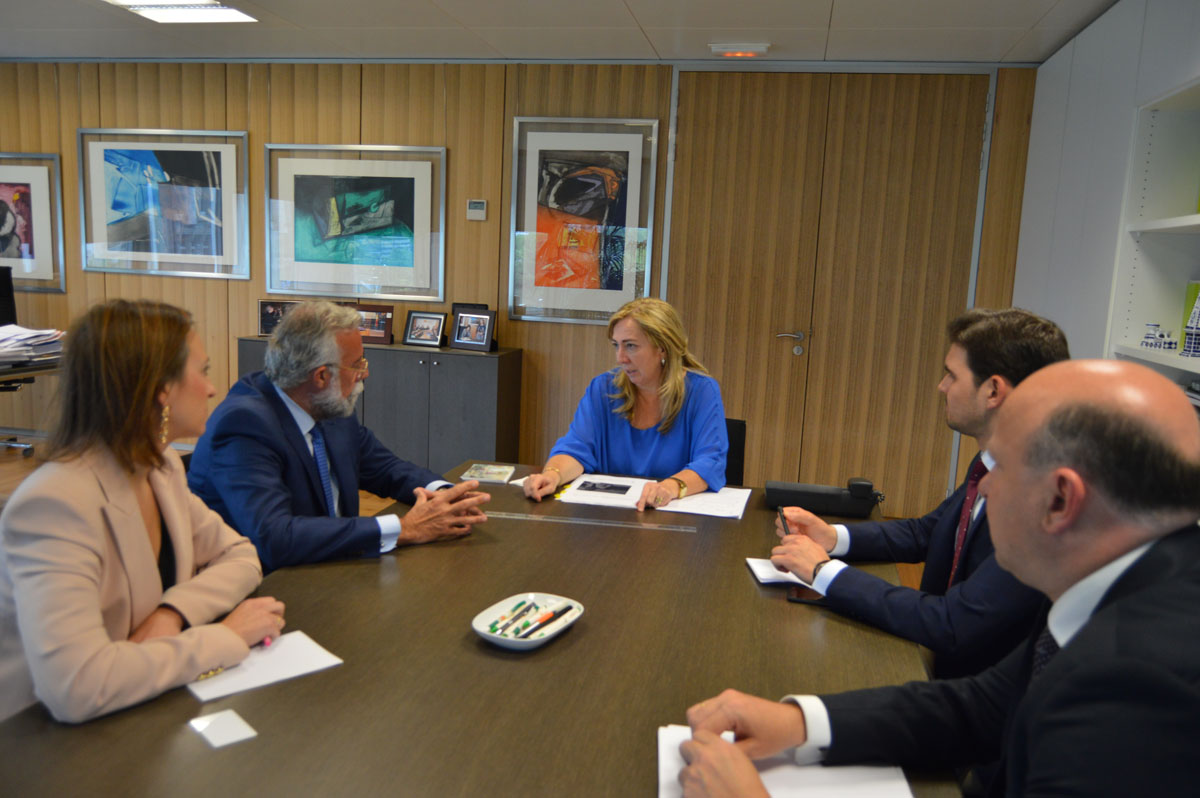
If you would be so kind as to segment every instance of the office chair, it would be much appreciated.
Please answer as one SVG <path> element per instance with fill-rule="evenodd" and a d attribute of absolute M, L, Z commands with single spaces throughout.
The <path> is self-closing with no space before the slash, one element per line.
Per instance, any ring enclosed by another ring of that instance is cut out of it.
<path fill-rule="evenodd" d="M 744 479 L 744 460 L 746 436 L 746 420 L 725 418 L 729 443 L 726 472 L 726 484 L 732 486 L 742 486 Z"/>

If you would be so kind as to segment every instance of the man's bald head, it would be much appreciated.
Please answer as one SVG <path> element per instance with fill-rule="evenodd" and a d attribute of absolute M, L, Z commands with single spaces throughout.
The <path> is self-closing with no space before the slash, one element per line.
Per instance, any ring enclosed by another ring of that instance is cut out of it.
<path fill-rule="evenodd" d="M 1006 409 L 1026 440 L 1025 453 L 1026 465 L 1041 469 L 1063 466 L 1073 469 L 1125 513 L 1136 516 L 1200 517 L 1200 425 L 1194 408 L 1177 386 L 1153 370 L 1130 362 L 1102 360 L 1079 360 L 1053 364 L 1031 375 L 1009 399 L 1014 406 Z"/>

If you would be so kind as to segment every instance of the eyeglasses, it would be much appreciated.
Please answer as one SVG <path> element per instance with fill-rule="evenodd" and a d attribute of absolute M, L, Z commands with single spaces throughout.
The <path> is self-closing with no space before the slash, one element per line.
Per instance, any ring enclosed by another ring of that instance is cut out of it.
<path fill-rule="evenodd" d="M 327 367 L 337 369 L 344 369 L 355 372 L 357 374 L 364 374 L 368 372 L 369 368 L 369 362 L 367 358 L 363 357 L 351 365 L 342 365 L 338 363 L 329 363 L 325 364 Z"/>

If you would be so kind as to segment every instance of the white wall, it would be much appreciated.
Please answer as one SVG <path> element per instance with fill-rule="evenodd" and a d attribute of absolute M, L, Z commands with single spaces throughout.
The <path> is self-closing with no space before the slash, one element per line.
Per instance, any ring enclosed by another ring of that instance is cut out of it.
<path fill-rule="evenodd" d="M 1033 114 L 1013 302 L 1058 322 L 1067 335 L 1074 357 L 1104 357 L 1124 191 L 1134 133 L 1136 108 L 1200 76 L 1200 0 L 1121 0 L 1040 67 Z"/>

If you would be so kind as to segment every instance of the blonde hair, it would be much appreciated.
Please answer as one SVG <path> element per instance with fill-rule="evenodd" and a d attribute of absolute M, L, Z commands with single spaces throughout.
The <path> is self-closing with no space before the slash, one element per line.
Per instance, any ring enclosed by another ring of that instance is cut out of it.
<path fill-rule="evenodd" d="M 662 351 L 664 360 L 659 389 L 661 416 L 658 427 L 662 433 L 669 431 L 683 404 L 685 396 L 685 378 L 687 370 L 707 375 L 707 371 L 688 349 L 688 339 L 680 317 L 675 308 L 665 301 L 653 298 L 641 298 L 626 303 L 611 316 L 608 323 L 608 334 L 611 339 L 615 325 L 627 317 L 636 322 L 654 346 Z M 637 390 L 623 371 L 619 370 L 613 380 L 617 391 L 609 397 L 623 401 L 614 411 L 632 423 Z"/>

